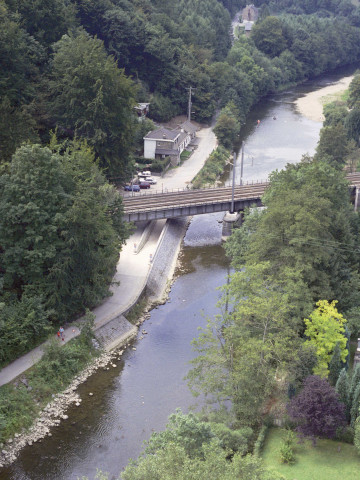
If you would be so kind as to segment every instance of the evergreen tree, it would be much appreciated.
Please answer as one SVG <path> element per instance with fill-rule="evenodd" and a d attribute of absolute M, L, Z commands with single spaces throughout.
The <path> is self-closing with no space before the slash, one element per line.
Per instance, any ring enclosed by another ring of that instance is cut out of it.
<path fill-rule="evenodd" d="M 351 420 L 350 421 L 351 426 L 353 427 L 355 426 L 355 422 L 358 416 L 360 403 L 360 383 L 359 383 L 356 388 L 353 395 L 350 413 Z"/>
<path fill-rule="evenodd" d="M 337 343 L 333 352 L 330 363 L 329 364 L 329 377 L 328 375 L 329 383 L 333 386 L 335 386 L 339 377 L 340 373 L 344 366 L 344 362 L 342 360 L 341 355 L 341 351 L 339 343 Z"/>
<path fill-rule="evenodd" d="M 345 406 L 345 411 L 346 417 L 349 422 L 350 418 L 350 408 L 351 406 L 349 402 L 350 401 L 349 394 L 349 378 L 346 370 L 343 368 L 340 373 L 340 374 L 336 383 L 335 389 L 339 397 L 340 402 L 342 402 Z"/>
<path fill-rule="evenodd" d="M 355 391 L 357 387 L 360 382 L 360 364 L 357 364 L 354 369 L 352 375 L 350 384 L 349 397 L 349 402 L 350 406 L 352 405 L 355 392 Z"/>

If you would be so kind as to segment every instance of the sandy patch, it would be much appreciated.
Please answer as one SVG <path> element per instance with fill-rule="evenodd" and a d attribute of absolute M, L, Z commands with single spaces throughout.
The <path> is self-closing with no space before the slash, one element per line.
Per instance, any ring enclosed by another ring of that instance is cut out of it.
<path fill-rule="evenodd" d="M 324 104 L 329 103 L 339 97 L 349 86 L 353 76 L 345 77 L 336 83 L 325 87 L 316 91 L 311 92 L 295 101 L 295 104 L 299 112 L 306 117 L 314 121 L 320 122 L 324 122 L 323 108 Z"/>

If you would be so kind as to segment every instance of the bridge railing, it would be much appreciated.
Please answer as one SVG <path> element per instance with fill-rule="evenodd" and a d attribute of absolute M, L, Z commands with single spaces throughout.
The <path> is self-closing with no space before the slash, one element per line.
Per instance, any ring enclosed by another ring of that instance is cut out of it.
<path fill-rule="evenodd" d="M 152 188 L 148 189 L 141 190 L 140 192 L 133 192 L 131 191 L 127 192 L 123 192 L 124 198 L 136 196 L 136 197 L 141 196 L 162 194 L 171 193 L 175 193 L 196 191 L 200 191 L 218 190 L 231 188 L 232 186 L 230 183 L 229 185 L 225 185 L 206 187 L 207 188 L 194 189 L 186 187 L 180 188 L 175 188 L 171 189 L 165 188 L 153 190 Z M 259 184 L 265 184 L 269 182 L 268 180 L 251 180 L 253 181 L 248 181 L 242 185 L 235 184 L 235 187 L 247 186 L 251 186 Z"/>

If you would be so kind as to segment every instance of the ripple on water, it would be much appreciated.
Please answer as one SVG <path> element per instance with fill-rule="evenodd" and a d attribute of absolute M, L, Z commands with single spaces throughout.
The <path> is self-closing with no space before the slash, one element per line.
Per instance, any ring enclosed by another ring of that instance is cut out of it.
<path fill-rule="evenodd" d="M 197 247 L 211 245 L 216 245 L 221 243 L 222 225 L 222 220 L 225 212 L 218 212 L 220 213 L 207 214 L 194 216 L 190 224 L 184 239 L 184 246 L 191 247 Z"/>

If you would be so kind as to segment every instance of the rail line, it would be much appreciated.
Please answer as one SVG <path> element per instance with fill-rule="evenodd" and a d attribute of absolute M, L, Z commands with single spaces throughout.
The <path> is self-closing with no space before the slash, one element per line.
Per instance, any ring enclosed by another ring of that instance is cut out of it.
<path fill-rule="evenodd" d="M 203 205 L 209 203 L 215 204 L 229 201 L 232 194 L 232 187 L 220 187 L 215 188 L 196 190 L 184 190 L 176 192 L 154 193 L 149 193 L 128 197 L 124 197 L 123 201 L 124 205 L 124 213 L 129 214 L 140 211 L 148 211 L 181 206 Z M 269 182 L 239 186 L 234 186 L 234 201 L 245 200 L 259 200 L 268 186 Z M 360 172 L 358 173 L 350 174 L 346 177 L 352 187 L 360 188 Z"/>

